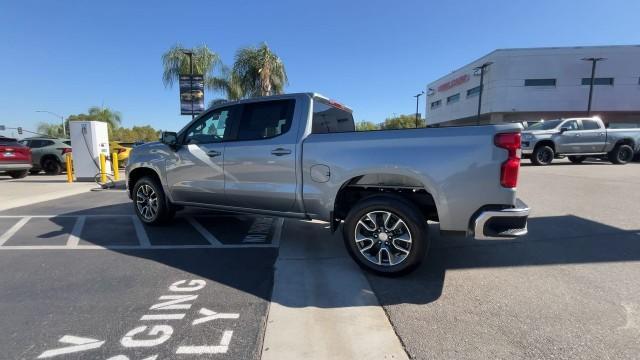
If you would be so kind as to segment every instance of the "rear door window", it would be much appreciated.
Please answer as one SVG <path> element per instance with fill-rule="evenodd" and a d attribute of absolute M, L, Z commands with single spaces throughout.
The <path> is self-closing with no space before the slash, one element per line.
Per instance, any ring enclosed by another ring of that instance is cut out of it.
<path fill-rule="evenodd" d="M 316 134 L 342 132 L 351 132 L 356 130 L 352 113 L 346 109 L 315 98 L 313 101 L 313 110 L 312 133 Z"/>
<path fill-rule="evenodd" d="M 293 120 L 293 113 L 295 100 L 280 100 L 252 103 L 244 105 L 238 131 L 237 140 L 254 140 L 271 138 L 279 136 L 289 131 Z"/>
<path fill-rule="evenodd" d="M 593 120 L 582 120 L 583 130 L 596 130 L 600 129 L 599 123 Z"/>

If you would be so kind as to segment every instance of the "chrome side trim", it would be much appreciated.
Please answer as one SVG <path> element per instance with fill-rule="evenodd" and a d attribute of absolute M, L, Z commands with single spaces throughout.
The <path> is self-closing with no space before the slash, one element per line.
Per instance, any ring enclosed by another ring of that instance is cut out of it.
<path fill-rule="evenodd" d="M 525 228 L 520 231 L 513 233 L 512 236 L 504 237 L 498 237 L 487 235 L 484 232 L 485 223 L 491 219 L 497 217 L 528 217 L 530 208 L 526 204 L 518 199 L 516 206 L 517 207 L 494 211 L 485 211 L 479 214 L 475 220 L 474 229 L 474 238 L 477 240 L 500 240 L 509 239 L 520 236 L 526 235 L 529 232 L 525 224 Z"/>

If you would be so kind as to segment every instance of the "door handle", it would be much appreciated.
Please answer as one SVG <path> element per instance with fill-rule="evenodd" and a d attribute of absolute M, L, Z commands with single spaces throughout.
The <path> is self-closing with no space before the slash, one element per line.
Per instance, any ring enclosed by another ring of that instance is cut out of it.
<path fill-rule="evenodd" d="M 599 136 L 604 136 L 604 133 L 600 133 Z"/>
<path fill-rule="evenodd" d="M 207 151 L 206 154 L 210 157 L 216 157 L 221 155 L 222 153 L 218 151 L 214 150 L 209 150 L 211 151 Z"/>
<path fill-rule="evenodd" d="M 291 150 L 282 148 L 276 148 L 271 151 L 271 154 L 277 156 L 281 156 L 291 154 Z"/>
<path fill-rule="evenodd" d="M 576 137 L 580 137 L 580 134 L 575 134 Z"/>

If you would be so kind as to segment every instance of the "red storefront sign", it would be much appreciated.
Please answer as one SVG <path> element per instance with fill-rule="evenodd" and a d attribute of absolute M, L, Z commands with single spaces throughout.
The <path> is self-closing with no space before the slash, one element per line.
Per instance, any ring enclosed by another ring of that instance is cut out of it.
<path fill-rule="evenodd" d="M 456 86 L 460 85 L 469 81 L 470 77 L 468 74 L 464 74 L 454 79 L 442 84 L 437 87 L 438 92 L 443 92 L 448 90 Z"/>

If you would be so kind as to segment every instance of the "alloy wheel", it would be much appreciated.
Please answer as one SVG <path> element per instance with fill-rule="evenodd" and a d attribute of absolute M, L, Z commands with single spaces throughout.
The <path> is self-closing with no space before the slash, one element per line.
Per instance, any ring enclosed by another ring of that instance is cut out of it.
<path fill-rule="evenodd" d="M 355 240 L 357 248 L 363 256 L 371 263 L 381 266 L 392 266 L 400 264 L 407 258 L 410 253 L 412 245 L 412 235 L 406 223 L 397 215 L 387 211 L 370 211 L 359 219 L 355 228 Z"/>
<path fill-rule="evenodd" d="M 152 187 L 146 184 L 142 184 L 138 189 L 136 193 L 136 204 L 139 214 L 146 220 L 150 221 L 154 219 L 158 213 L 158 198 L 157 194 Z"/>

